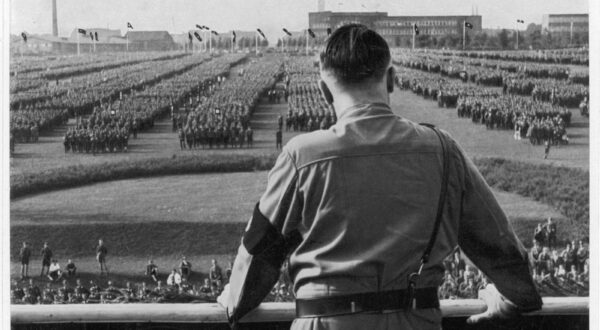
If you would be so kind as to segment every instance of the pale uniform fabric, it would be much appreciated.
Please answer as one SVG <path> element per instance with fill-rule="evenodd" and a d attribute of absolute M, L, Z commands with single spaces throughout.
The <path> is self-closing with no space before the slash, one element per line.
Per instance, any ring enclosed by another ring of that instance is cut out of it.
<path fill-rule="evenodd" d="M 259 203 L 259 210 L 284 236 L 296 230 L 303 240 L 289 257 L 289 269 L 297 299 L 407 288 L 407 275 L 418 270 L 420 258 L 427 244 L 434 224 L 441 185 L 442 167 L 442 151 L 439 139 L 433 130 L 397 116 L 384 104 L 357 105 L 344 111 L 336 125 L 327 130 L 317 131 L 295 137 L 286 145 L 269 175 L 267 188 Z M 450 160 L 449 186 L 442 224 L 428 263 L 416 287 L 437 287 L 441 284 L 444 270 L 442 260 L 459 244 L 469 258 L 494 282 L 501 293 L 521 308 L 532 309 L 542 304 L 530 275 L 525 250 L 514 233 L 491 191 L 474 165 L 448 135 Z M 343 316 L 296 319 L 292 329 L 440 329 L 441 313 L 438 308 L 378 314 L 365 313 Z M 243 278 L 252 259 L 242 244 L 235 264 L 231 283 L 237 282 L 236 274 Z"/>

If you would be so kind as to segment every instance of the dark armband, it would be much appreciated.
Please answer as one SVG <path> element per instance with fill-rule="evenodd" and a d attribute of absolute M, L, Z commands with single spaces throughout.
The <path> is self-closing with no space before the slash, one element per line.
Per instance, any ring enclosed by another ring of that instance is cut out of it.
<path fill-rule="evenodd" d="M 247 266 L 246 274 L 241 285 L 238 302 L 229 317 L 230 323 L 234 324 L 245 315 L 258 306 L 269 293 L 279 278 L 281 268 L 289 252 L 297 246 L 301 240 L 300 234 L 296 231 L 289 235 L 284 236 L 260 211 L 257 203 L 252 218 L 243 236 L 242 244 L 251 256 L 251 260 Z"/>

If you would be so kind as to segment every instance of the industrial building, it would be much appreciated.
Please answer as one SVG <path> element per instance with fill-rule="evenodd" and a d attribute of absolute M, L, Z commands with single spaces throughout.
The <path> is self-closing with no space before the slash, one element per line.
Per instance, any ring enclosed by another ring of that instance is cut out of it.
<path fill-rule="evenodd" d="M 413 27 L 416 23 L 420 35 L 438 36 L 453 35 L 462 37 L 465 22 L 471 23 L 472 29 L 468 29 L 468 33 L 477 33 L 482 31 L 482 17 L 478 15 L 452 16 L 390 16 L 385 12 L 338 12 L 324 11 L 322 12 L 313 12 L 309 13 L 309 26 L 314 31 L 318 38 L 322 38 L 327 37 L 327 28 L 335 29 L 343 25 L 351 23 L 358 23 L 363 24 L 376 31 L 384 37 L 390 46 L 395 47 L 399 46 L 412 37 L 413 31 Z"/>

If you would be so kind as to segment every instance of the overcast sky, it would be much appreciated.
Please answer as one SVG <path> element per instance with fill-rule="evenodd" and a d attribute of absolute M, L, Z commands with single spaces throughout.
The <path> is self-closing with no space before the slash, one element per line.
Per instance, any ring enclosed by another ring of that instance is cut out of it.
<path fill-rule="evenodd" d="M 126 29 L 126 22 L 131 22 L 136 30 L 167 30 L 172 33 L 181 33 L 193 28 L 195 24 L 206 25 L 217 31 L 263 29 L 269 39 L 280 38 L 282 26 L 294 31 L 306 28 L 308 23 L 308 12 L 317 11 L 317 0 L 107 0 L 57 0 L 59 36 L 67 36 L 75 27 L 88 28 L 104 28 L 121 29 L 123 34 Z M 525 20 L 527 25 L 532 22 L 541 24 L 543 14 L 554 13 L 588 13 L 588 0 L 392 0 L 325 0 L 325 9 L 335 11 L 384 11 L 391 15 L 470 15 L 473 7 L 478 7 L 478 13 L 482 16 L 484 28 L 514 28 L 517 18 Z M 52 0 L 10 0 L 11 10 L 10 29 L 12 34 L 19 34 L 22 30 L 31 33 L 52 33 Z"/>

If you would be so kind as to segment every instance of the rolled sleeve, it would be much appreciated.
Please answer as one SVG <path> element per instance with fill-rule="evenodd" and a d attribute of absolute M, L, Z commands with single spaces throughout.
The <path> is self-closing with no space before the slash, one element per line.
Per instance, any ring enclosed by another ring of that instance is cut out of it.
<path fill-rule="evenodd" d="M 465 173 L 465 182 L 463 194 L 459 234 L 459 245 L 466 254 L 496 286 L 499 292 L 523 311 L 537 310 L 541 307 L 542 301 L 536 289 L 531 275 L 526 251 L 511 227 L 505 214 L 498 203 L 490 188 L 472 161 L 463 154 Z"/>

